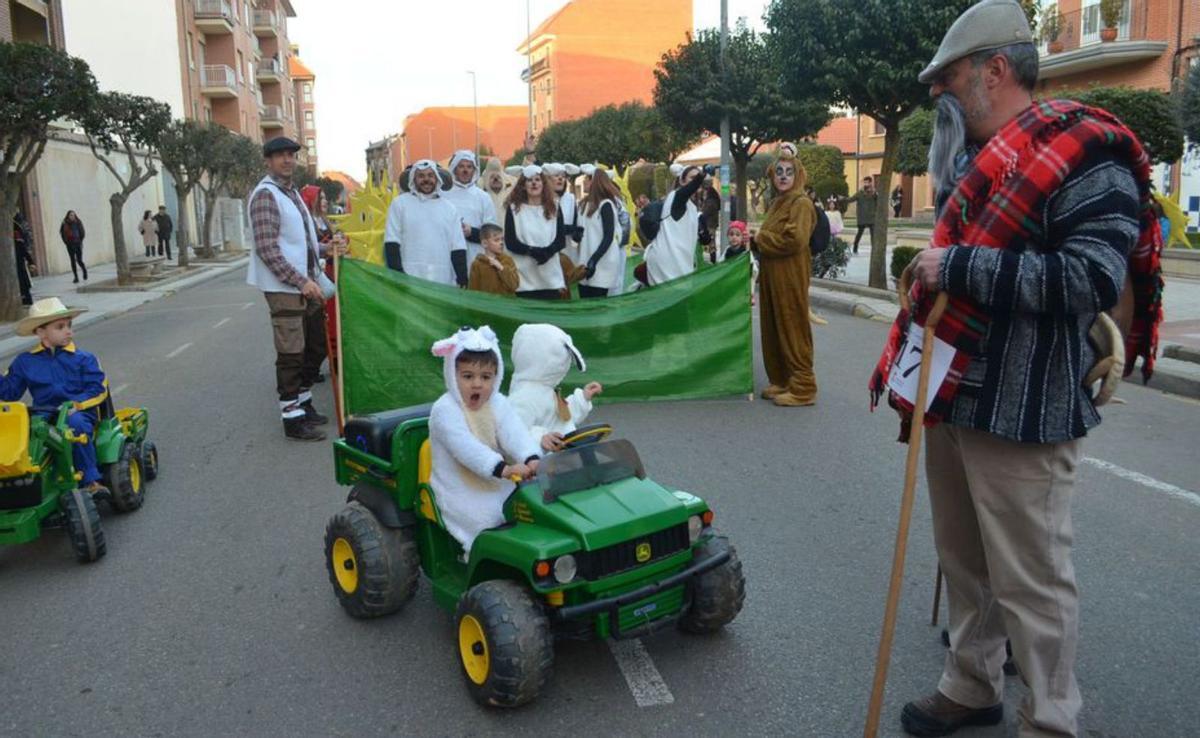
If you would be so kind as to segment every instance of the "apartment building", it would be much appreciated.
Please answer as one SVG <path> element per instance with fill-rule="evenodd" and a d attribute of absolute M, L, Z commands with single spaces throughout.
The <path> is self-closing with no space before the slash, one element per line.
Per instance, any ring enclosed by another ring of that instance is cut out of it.
<path fill-rule="evenodd" d="M 56 48 L 63 48 L 63 36 L 61 0 L 0 0 L 0 41 L 38 43 L 47 44 Z"/>
<path fill-rule="evenodd" d="M 294 138 L 298 136 L 295 88 L 290 75 L 287 17 L 296 17 L 290 0 L 175 0 L 177 8 L 180 67 L 188 118 L 214 122 L 259 142 L 281 135 Z"/>
<path fill-rule="evenodd" d="M 530 61 L 522 76 L 523 81 L 532 82 L 533 134 L 556 121 L 582 117 L 599 107 L 633 101 L 651 103 L 654 84 L 653 71 L 664 53 L 686 42 L 693 28 L 693 0 L 572 0 L 537 27 L 516 50 Z"/>
<path fill-rule="evenodd" d="M 302 153 L 306 166 L 314 173 L 319 173 L 317 147 L 316 108 L 314 96 L 315 74 L 299 59 L 299 47 L 293 43 L 290 47 L 289 64 L 289 73 L 294 87 L 293 94 L 297 107 L 296 125 L 297 129 L 297 141 L 303 146 Z"/>

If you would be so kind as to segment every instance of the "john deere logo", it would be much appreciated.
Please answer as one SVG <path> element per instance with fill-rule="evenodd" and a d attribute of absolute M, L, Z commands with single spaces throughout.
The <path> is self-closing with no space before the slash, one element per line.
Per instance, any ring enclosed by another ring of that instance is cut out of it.
<path fill-rule="evenodd" d="M 652 553 L 650 544 L 647 541 L 642 543 L 638 544 L 635 550 L 635 556 L 638 563 L 643 563 L 647 561 L 651 558 Z"/>

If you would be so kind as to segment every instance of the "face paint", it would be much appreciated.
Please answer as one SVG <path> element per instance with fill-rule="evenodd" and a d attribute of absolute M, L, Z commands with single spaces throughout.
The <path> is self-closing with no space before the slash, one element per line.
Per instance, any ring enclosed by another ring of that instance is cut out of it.
<path fill-rule="evenodd" d="M 775 187 L 778 192 L 785 192 L 791 189 L 795 182 L 795 166 L 788 162 L 780 162 L 774 166 L 773 176 Z"/>

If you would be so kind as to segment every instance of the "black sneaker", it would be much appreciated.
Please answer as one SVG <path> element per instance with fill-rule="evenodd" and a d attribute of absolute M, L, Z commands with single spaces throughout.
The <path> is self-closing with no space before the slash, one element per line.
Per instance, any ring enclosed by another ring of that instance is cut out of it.
<path fill-rule="evenodd" d="M 311 402 L 301 403 L 301 407 L 305 412 L 304 420 L 312 425 L 324 425 L 329 422 L 329 418 L 316 411 Z"/>
<path fill-rule="evenodd" d="M 285 436 L 290 439 L 304 441 L 322 441 L 326 439 L 325 433 L 321 431 L 307 421 L 306 417 L 299 417 L 284 420 Z"/>

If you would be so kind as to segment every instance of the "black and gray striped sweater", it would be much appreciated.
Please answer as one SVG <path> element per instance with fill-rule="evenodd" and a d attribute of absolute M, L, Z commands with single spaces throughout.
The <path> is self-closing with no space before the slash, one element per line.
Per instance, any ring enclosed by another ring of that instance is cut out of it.
<path fill-rule="evenodd" d="M 1046 201 L 1038 231 L 1029 242 L 1004 249 L 950 246 L 941 268 L 941 288 L 957 296 L 968 297 L 988 310 L 991 321 L 978 353 L 972 356 L 946 419 L 950 424 L 982 430 L 1019 442 L 1055 443 L 1082 437 L 1101 420 L 1082 381 L 1097 357 L 1086 336 L 1098 313 L 1114 307 L 1124 284 L 1128 257 L 1138 238 L 1138 189 L 1130 168 L 1107 152 L 1090 155 Z"/>

